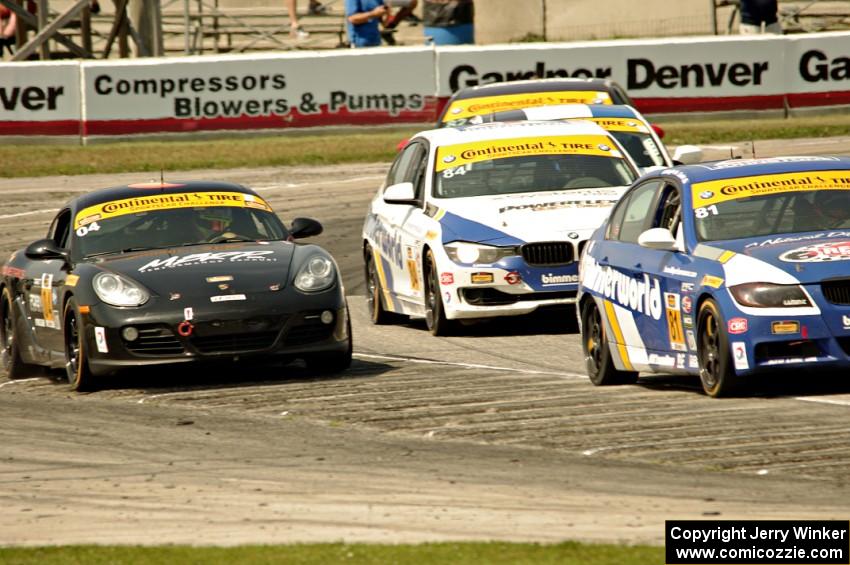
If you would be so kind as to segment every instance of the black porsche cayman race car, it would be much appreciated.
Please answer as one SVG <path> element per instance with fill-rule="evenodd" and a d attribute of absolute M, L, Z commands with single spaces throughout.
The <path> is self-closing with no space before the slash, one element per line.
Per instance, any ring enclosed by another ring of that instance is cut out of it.
<path fill-rule="evenodd" d="M 322 226 L 314 220 L 297 217 L 288 229 L 259 195 L 240 185 L 209 182 L 165 183 L 157 182 L 104 189 L 74 199 L 63 206 L 51 224 L 47 236 L 14 253 L 0 270 L 0 362 L 11 379 L 27 376 L 38 366 L 65 368 L 73 390 L 96 388 L 97 382 L 123 368 L 255 356 L 305 359 L 308 367 L 325 373 L 347 369 L 352 353 L 350 322 L 340 277 L 334 260 L 323 248 L 292 242 L 322 232 Z"/>

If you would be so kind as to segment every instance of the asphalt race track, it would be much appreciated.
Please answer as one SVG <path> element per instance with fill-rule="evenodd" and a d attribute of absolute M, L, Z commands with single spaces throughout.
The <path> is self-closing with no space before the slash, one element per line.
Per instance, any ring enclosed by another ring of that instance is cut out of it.
<path fill-rule="evenodd" d="M 760 381 L 746 398 L 714 400 L 702 395 L 697 381 L 675 377 L 642 378 L 636 386 L 594 388 L 586 378 L 575 324 L 568 315 L 550 315 L 467 326 L 458 337 L 433 338 L 418 321 L 395 326 L 370 326 L 364 308 L 360 229 L 366 206 L 383 178 L 387 164 L 166 173 L 166 180 L 211 179 L 237 181 L 257 189 L 286 221 L 300 215 L 319 218 L 326 232 L 314 240 L 332 251 L 342 269 L 353 316 L 356 361 L 342 377 L 317 379 L 299 365 L 283 367 L 235 364 L 125 374 L 105 390 L 90 394 L 71 394 L 59 373 L 18 381 L 0 380 L 0 545 L 69 543 L 216 544 L 346 541 L 407 542 L 464 539 L 558 540 L 571 539 L 661 543 L 664 519 L 846 519 L 850 508 L 850 425 L 850 378 L 846 375 L 798 375 Z M 80 192 L 150 178 L 137 174 L 0 180 L 0 257 L 43 235 L 59 203 Z M 759 157 L 781 154 L 850 154 L 850 138 L 757 143 Z M 729 146 L 710 147 L 709 157 L 729 155 Z"/>

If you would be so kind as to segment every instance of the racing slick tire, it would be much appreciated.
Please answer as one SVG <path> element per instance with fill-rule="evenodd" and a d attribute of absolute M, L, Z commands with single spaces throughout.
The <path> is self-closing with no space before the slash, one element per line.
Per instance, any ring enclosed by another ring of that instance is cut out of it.
<path fill-rule="evenodd" d="M 610 352 L 610 347 L 599 310 L 595 301 L 591 298 L 582 306 L 581 315 L 581 334 L 582 346 L 589 378 L 594 385 L 601 386 L 633 384 L 637 381 L 638 372 L 630 371 L 623 371 L 616 368 Z"/>
<path fill-rule="evenodd" d="M 390 324 L 397 319 L 397 315 L 388 311 L 383 303 L 382 297 L 384 293 L 382 288 L 375 261 L 374 254 L 370 246 L 366 246 L 364 254 L 365 264 L 366 292 L 366 303 L 371 322 L 376 325 Z"/>
<path fill-rule="evenodd" d="M 426 270 L 424 278 L 425 284 L 425 315 L 426 325 L 429 331 L 435 336 L 445 336 L 452 335 L 456 329 L 456 325 L 453 320 L 448 320 L 445 315 L 445 311 L 440 290 L 439 274 L 435 259 L 431 250 L 429 249 L 426 256 Z"/>
<path fill-rule="evenodd" d="M 347 320 L 346 324 L 348 339 L 347 344 L 347 348 L 344 352 L 330 353 L 325 353 L 305 360 L 308 370 L 321 374 L 333 374 L 342 372 L 348 369 L 351 365 L 353 353 L 353 342 L 350 317 L 346 309 Z"/>
<path fill-rule="evenodd" d="M 40 366 L 25 363 L 21 357 L 13 310 L 13 302 L 9 289 L 4 287 L 0 300 L 0 349 L 0 370 L 7 375 L 9 379 L 17 379 L 38 376 L 44 373 L 44 369 Z"/>
<path fill-rule="evenodd" d="M 74 298 L 70 298 L 66 304 L 63 317 L 63 332 L 65 347 L 65 363 L 67 379 L 72 390 L 80 392 L 91 391 L 96 388 L 96 379 L 89 368 L 85 332 L 84 322 Z"/>
<path fill-rule="evenodd" d="M 699 365 L 699 375 L 704 392 L 709 396 L 714 397 L 728 396 L 740 388 L 740 383 L 734 371 L 731 360 L 731 352 L 728 337 L 724 329 L 724 321 L 714 300 L 709 298 L 702 303 L 699 310 L 697 321 L 697 350 Z"/>

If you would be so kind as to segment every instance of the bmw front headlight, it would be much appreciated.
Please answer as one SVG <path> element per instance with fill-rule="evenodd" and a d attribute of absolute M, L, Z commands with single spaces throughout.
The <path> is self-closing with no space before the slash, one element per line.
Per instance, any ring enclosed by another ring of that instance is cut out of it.
<path fill-rule="evenodd" d="M 467 242 L 454 242 L 445 245 L 444 247 L 449 257 L 453 262 L 461 264 L 471 264 L 475 263 L 484 264 L 490 264 L 495 263 L 504 258 L 518 255 L 517 248 L 513 246 L 509 247 L 499 247 Z"/>
<path fill-rule="evenodd" d="M 296 288 L 304 292 L 314 292 L 324 290 L 333 285 L 336 277 L 336 271 L 333 262 L 328 258 L 322 255 L 311 255 L 304 263 L 296 275 L 294 282 Z"/>
<path fill-rule="evenodd" d="M 93 279 L 93 288 L 96 294 L 101 301 L 112 306 L 127 307 L 137 307 L 146 303 L 149 299 L 149 294 L 146 290 L 136 283 L 126 278 L 119 275 L 107 272 L 100 272 Z"/>
<path fill-rule="evenodd" d="M 731 294 L 738 303 L 744 306 L 760 308 L 796 307 L 806 307 L 811 306 L 810 299 L 800 285 L 784 285 L 769 283 L 746 283 L 729 287 Z"/>

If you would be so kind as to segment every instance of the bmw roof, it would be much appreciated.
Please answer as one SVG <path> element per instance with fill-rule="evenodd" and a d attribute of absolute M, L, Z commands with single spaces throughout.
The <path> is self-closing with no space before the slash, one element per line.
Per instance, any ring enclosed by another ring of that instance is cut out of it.
<path fill-rule="evenodd" d="M 458 100 L 488 96 L 492 96 L 527 93 L 532 92 L 551 92 L 577 90 L 595 90 L 607 92 L 612 88 L 612 81 L 605 79 L 579 78 L 551 78 L 549 79 L 536 79 L 494 83 L 465 88 L 457 92 L 452 98 Z"/>
<path fill-rule="evenodd" d="M 610 138 L 610 134 L 599 126 L 591 122 L 576 121 L 572 122 L 546 121 L 500 122 L 453 128 L 446 128 L 427 130 L 419 133 L 412 139 L 425 138 L 434 145 L 440 146 L 491 140 L 543 136 L 561 136 L 600 135 Z"/>
<path fill-rule="evenodd" d="M 830 156 L 787 156 L 759 159 L 736 159 L 703 163 L 692 165 L 675 167 L 677 170 L 686 175 L 691 183 L 697 183 L 724 179 L 771 174 L 841 169 L 850 169 L 850 157 Z M 660 171 L 663 175 L 668 170 Z"/>
<path fill-rule="evenodd" d="M 551 120 L 598 117 L 603 118 L 638 118 L 638 112 L 629 105 L 599 105 L 577 104 L 562 104 L 564 105 L 543 106 L 526 108 L 521 110 L 509 110 L 495 113 L 497 116 L 523 114 L 529 120 Z"/>

